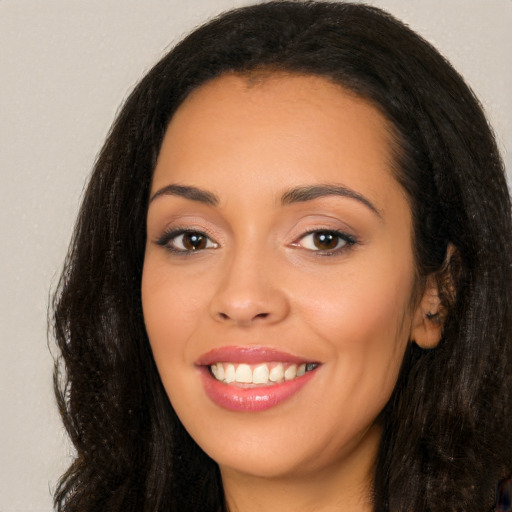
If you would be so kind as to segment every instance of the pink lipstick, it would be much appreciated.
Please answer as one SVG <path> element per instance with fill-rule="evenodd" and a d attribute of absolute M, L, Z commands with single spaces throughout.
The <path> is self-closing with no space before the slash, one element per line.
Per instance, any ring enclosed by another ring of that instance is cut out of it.
<path fill-rule="evenodd" d="M 196 364 L 199 368 L 204 388 L 207 395 L 215 404 L 226 409 L 234 411 L 256 412 L 265 410 L 281 403 L 295 394 L 311 380 L 319 363 L 308 361 L 306 359 L 272 349 L 261 347 L 223 347 L 212 350 L 200 357 Z"/>

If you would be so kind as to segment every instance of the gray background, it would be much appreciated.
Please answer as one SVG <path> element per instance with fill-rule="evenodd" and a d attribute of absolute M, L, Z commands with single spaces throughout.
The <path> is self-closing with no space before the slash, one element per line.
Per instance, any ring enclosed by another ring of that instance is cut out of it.
<path fill-rule="evenodd" d="M 52 360 L 46 340 L 46 314 L 49 288 L 55 285 L 65 253 L 85 181 L 119 105 L 142 75 L 172 44 L 205 19 L 223 10 L 248 3 L 242 0 L 0 0 L 0 235 L 0 325 L 1 329 L 0 376 L 0 512 L 52 510 L 50 492 L 70 459 L 71 453 L 55 409 L 51 380 Z M 496 131 L 509 173 L 512 168 L 512 65 L 512 0 L 376 0 L 368 2 L 389 10 L 431 41 L 452 61 L 480 97 Z"/>

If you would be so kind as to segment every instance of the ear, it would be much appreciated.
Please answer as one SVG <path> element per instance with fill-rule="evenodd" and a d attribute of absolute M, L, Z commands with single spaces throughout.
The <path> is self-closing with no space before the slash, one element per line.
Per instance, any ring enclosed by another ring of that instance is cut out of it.
<path fill-rule="evenodd" d="M 428 349 L 436 347 L 440 341 L 448 311 L 455 305 L 456 293 L 456 283 L 460 277 L 461 265 L 459 252 L 453 244 L 449 243 L 447 249 L 443 266 L 439 271 L 428 276 L 422 298 L 419 303 L 413 317 L 410 339 L 422 348 Z"/>
<path fill-rule="evenodd" d="M 442 329 L 444 324 L 442 312 L 442 306 L 437 281 L 434 275 L 430 275 L 427 280 L 424 292 L 420 302 L 417 307 L 413 317 L 410 339 L 416 343 L 420 348 L 430 349 L 436 347 L 441 339 Z"/>

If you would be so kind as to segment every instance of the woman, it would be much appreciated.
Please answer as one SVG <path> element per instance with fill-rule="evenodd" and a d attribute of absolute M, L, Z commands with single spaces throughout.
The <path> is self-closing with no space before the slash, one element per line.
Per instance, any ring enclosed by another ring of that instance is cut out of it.
<path fill-rule="evenodd" d="M 426 42 L 392 17 L 372 7 L 338 3 L 275 2 L 232 11 L 196 30 L 162 59 L 137 86 L 119 115 L 98 160 L 85 197 L 55 304 L 55 329 L 66 371 L 66 381 L 56 372 L 57 393 L 64 421 L 78 453 L 54 497 L 59 510 L 297 510 L 483 511 L 492 508 L 496 483 L 511 470 L 511 233 L 510 202 L 499 152 L 477 100 L 452 67 Z"/>

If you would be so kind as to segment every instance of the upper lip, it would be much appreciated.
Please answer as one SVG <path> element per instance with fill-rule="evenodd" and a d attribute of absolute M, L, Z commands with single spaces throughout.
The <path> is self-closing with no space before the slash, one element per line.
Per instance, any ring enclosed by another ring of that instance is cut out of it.
<path fill-rule="evenodd" d="M 204 354 L 196 361 L 196 365 L 201 366 L 209 366 L 219 362 L 242 363 L 255 364 L 269 362 L 279 362 L 301 364 L 315 361 L 301 357 L 271 348 L 255 346 L 245 346 L 241 347 L 235 346 L 226 346 L 213 349 Z"/>

